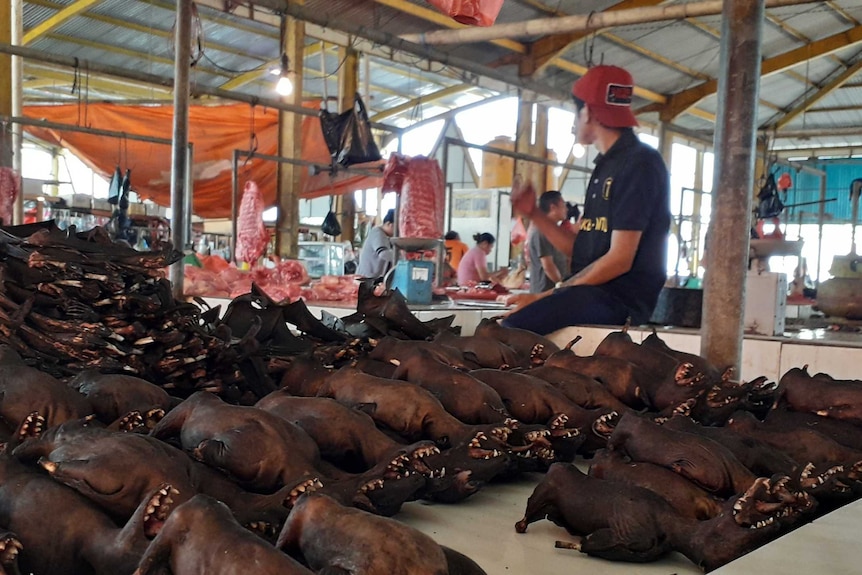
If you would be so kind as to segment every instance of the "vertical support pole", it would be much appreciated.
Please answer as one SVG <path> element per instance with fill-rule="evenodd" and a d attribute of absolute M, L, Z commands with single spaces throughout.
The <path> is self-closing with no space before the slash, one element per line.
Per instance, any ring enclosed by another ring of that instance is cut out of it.
<path fill-rule="evenodd" d="M 709 269 L 705 277 L 701 355 L 718 367 L 735 367 L 738 374 L 741 362 L 744 321 L 745 287 L 749 249 L 752 192 L 756 146 L 756 120 L 761 64 L 761 44 L 765 5 L 764 0 L 724 0 L 721 39 L 721 73 L 719 78 L 717 123 L 715 137 L 716 164 L 712 216 L 708 246 L 709 253 L 722 255 L 710 258 Z"/>
<path fill-rule="evenodd" d="M 187 183 L 189 132 L 190 70 L 191 53 L 192 0 L 177 0 L 175 34 L 173 120 L 172 168 L 171 177 L 171 239 L 175 249 L 184 251 L 187 246 L 185 203 L 188 192 Z M 184 278 L 184 263 L 182 259 L 170 266 L 170 277 L 175 297 L 182 297 Z"/>
<path fill-rule="evenodd" d="M 694 193 L 692 215 L 692 236 L 691 257 L 690 264 L 692 276 L 697 276 L 700 259 L 701 242 L 700 239 L 702 227 L 702 208 L 704 195 L 703 192 L 703 173 L 705 154 L 703 148 L 698 148 L 697 151 L 694 182 Z"/>
<path fill-rule="evenodd" d="M 278 186 L 277 197 L 278 211 L 275 238 L 276 254 L 280 257 L 296 258 L 298 254 L 299 202 L 301 190 L 301 166 L 287 163 L 278 163 Z M 303 52 L 305 37 L 305 26 L 303 22 L 285 15 L 281 41 L 283 53 L 287 55 L 291 68 L 294 89 L 292 95 L 282 98 L 285 102 L 297 106 L 302 105 L 303 85 Z M 302 117 L 294 113 L 279 111 L 278 155 L 285 158 L 301 158 Z M 303 0 L 295 0 L 295 4 L 303 4 Z"/>
<path fill-rule="evenodd" d="M 515 152 L 521 154 L 530 155 L 533 144 L 532 140 L 533 134 L 533 120 L 534 102 L 532 97 L 522 94 L 519 100 L 518 117 L 517 122 L 515 142 Z M 516 159 L 514 162 L 514 177 L 520 176 L 521 180 L 525 182 L 532 182 L 534 186 L 538 186 L 533 175 L 534 167 L 531 163 L 524 160 Z"/>
<path fill-rule="evenodd" d="M 359 90 L 359 56 L 357 51 L 349 47 L 340 49 L 343 63 L 339 72 L 339 112 L 342 113 L 354 107 L 355 96 Z M 352 193 L 346 193 L 341 196 L 341 214 L 342 240 L 353 244 L 355 237 L 355 220 L 356 212 L 355 199 Z"/>
<path fill-rule="evenodd" d="M 13 116 L 13 91 L 12 56 L 3 53 L 0 57 L 0 114 L 7 116 Z M 2 125 L 0 129 L 0 167 L 13 167 L 13 152 L 12 129 L 11 125 Z M 12 8 L 10 0 L 0 0 L 0 43 L 11 44 L 12 38 Z"/>
<path fill-rule="evenodd" d="M 22 57 L 12 56 L 11 66 L 12 115 L 16 117 L 23 116 L 23 68 L 24 62 Z M 11 44 L 16 45 L 23 45 L 23 0 L 11 0 Z M 22 153 L 23 141 L 23 126 L 19 124 L 12 124 L 12 168 L 20 177 L 23 173 Z M 23 181 L 22 189 L 13 206 L 13 223 L 17 225 L 23 223 L 24 215 Z"/>
<path fill-rule="evenodd" d="M 234 150 L 232 164 L 232 185 L 231 208 L 231 229 L 230 252 L 229 261 L 236 263 L 236 248 L 238 236 L 238 217 L 239 195 L 239 150 Z"/>
<path fill-rule="evenodd" d="M 673 133 L 666 122 L 661 122 L 659 126 L 659 149 L 658 149 L 668 169 L 670 170 L 672 166 L 672 155 L 674 139 Z"/>
<path fill-rule="evenodd" d="M 533 156 L 545 159 L 548 159 L 548 114 L 549 109 L 547 105 L 537 104 L 536 108 L 535 123 L 535 140 L 531 152 Z M 535 165 L 535 184 L 537 194 L 541 194 L 549 190 L 549 179 L 548 174 L 553 172 L 553 168 L 542 164 Z"/>
<path fill-rule="evenodd" d="M 827 190 L 826 185 L 826 175 L 824 171 L 820 178 L 820 198 L 818 213 L 818 244 L 815 287 L 819 287 L 821 271 L 823 236 L 823 232 L 825 220 L 825 207 Z"/>
<path fill-rule="evenodd" d="M 185 236 L 187 247 L 193 247 L 192 219 L 193 213 L 194 178 L 193 174 L 194 158 L 194 143 L 189 143 L 187 147 L 187 156 L 185 186 L 185 193 L 183 199 L 184 204 L 183 213 L 184 218 L 182 224 L 185 230 Z"/>

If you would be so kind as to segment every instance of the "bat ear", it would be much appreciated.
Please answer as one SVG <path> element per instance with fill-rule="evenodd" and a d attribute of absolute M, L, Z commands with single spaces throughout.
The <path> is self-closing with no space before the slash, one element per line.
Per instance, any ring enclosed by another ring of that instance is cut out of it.
<path fill-rule="evenodd" d="M 376 413 L 377 405 L 376 403 L 359 403 L 352 406 L 356 410 L 365 413 L 368 415 L 373 415 Z"/>

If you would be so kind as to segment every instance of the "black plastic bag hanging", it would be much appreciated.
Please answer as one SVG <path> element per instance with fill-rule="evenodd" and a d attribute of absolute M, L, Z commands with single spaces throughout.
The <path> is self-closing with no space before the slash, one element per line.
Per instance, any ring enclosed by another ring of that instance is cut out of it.
<path fill-rule="evenodd" d="M 757 219 L 766 219 L 778 217 L 785 207 L 779 196 L 778 190 L 774 174 L 770 173 L 765 183 L 759 191 L 758 196 Z"/>
<path fill-rule="evenodd" d="M 377 161 L 383 159 L 374 140 L 368 115 L 360 96 L 356 94 L 354 107 L 340 114 L 329 112 L 323 108 L 320 113 L 320 122 L 324 138 L 334 163 L 347 167 L 351 165 Z"/>
<path fill-rule="evenodd" d="M 110 182 L 108 193 L 108 202 L 113 205 L 116 205 L 119 201 L 121 189 L 121 184 L 122 176 L 120 167 L 117 166 Z"/>
<path fill-rule="evenodd" d="M 333 236 L 333 237 L 341 235 L 342 229 L 337 217 L 332 208 L 332 200 L 331 202 L 330 209 L 325 218 L 321 226 L 321 231 L 326 235 Z"/>

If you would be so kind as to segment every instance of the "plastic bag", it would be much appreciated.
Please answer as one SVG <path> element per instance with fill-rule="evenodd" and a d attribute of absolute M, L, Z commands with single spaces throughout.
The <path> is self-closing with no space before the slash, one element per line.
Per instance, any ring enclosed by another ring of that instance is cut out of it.
<path fill-rule="evenodd" d="M 779 197 L 778 190 L 775 179 L 774 174 L 769 174 L 765 183 L 758 194 L 757 219 L 767 219 L 779 216 L 784 209 L 784 205 Z"/>
<path fill-rule="evenodd" d="M 327 214 L 321 226 L 322 232 L 326 235 L 333 236 L 337 236 L 341 235 L 342 229 L 335 213 L 330 210 Z"/>
<path fill-rule="evenodd" d="M 378 161 L 382 159 L 378 148 L 374 140 L 366 109 L 359 95 L 356 94 L 354 107 L 341 114 L 331 113 L 326 110 L 320 110 L 320 121 L 324 139 L 334 162 L 346 167 L 351 165 Z"/>
<path fill-rule="evenodd" d="M 501 10 L 504 0 L 428 0 L 430 4 L 436 7 L 437 9 L 463 24 L 474 26 L 490 26 L 494 24 L 498 15 Z"/>

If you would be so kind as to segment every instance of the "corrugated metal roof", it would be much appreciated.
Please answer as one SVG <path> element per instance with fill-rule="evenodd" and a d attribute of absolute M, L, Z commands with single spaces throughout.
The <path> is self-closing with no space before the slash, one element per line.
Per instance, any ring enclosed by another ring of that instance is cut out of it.
<path fill-rule="evenodd" d="M 587 47 L 593 45 L 592 61 L 622 65 L 632 71 L 639 86 L 666 97 L 690 89 L 719 74 L 721 16 L 710 16 L 691 21 L 656 22 L 609 29 L 572 44 L 562 55 L 569 65 L 547 67 L 533 81 L 540 91 L 567 91 L 576 76 L 568 67 L 587 65 Z M 168 77 L 173 75 L 170 38 L 175 16 L 175 4 L 168 0 L 102 0 L 31 43 L 37 49 Z M 219 0 L 199 0 L 197 8 L 204 35 L 204 59 L 195 67 L 194 81 L 213 88 L 279 58 L 278 21 L 269 11 L 258 11 L 253 19 L 247 18 L 248 8 L 236 7 L 227 12 Z M 763 31 L 762 55 L 767 61 L 806 44 L 847 31 L 859 32 L 862 4 L 857 0 L 837 0 L 771 9 Z M 392 53 L 388 48 L 361 42 L 362 49 L 373 53 L 368 104 L 373 114 L 465 81 L 458 74 L 452 75 L 438 63 L 430 67 L 419 57 Z M 836 51 L 833 55 L 796 63 L 785 71 L 763 78 L 757 119 L 762 123 L 773 122 L 805 100 L 861 56 L 862 42 Z M 405 0 L 404 4 L 419 14 L 410 14 L 373 0 L 306 0 L 305 8 L 338 20 L 397 35 L 438 30 L 441 26 L 422 17 L 432 7 L 422 0 Z M 787 130 L 859 126 L 860 136 L 844 135 L 842 140 L 862 146 L 862 111 L 862 90 L 852 86 L 862 75 L 857 75 L 844 86 L 823 97 L 805 114 L 788 123 Z M 587 14 L 612 8 L 619 0 L 506 1 L 498 22 L 519 22 L 554 14 Z M 495 69 L 513 79 L 518 76 L 518 53 L 490 42 L 441 46 L 436 49 Z M 320 97 L 325 90 L 332 97 L 337 91 L 338 54 L 328 50 L 322 79 L 319 53 L 305 58 L 304 92 L 308 97 Z M 36 0 L 24 2 L 25 31 L 43 22 L 75 0 Z M 714 128 L 710 121 L 696 115 L 682 114 L 672 121 L 681 128 L 709 135 Z M 271 80 L 265 73 L 234 89 L 250 94 L 271 95 Z M 422 115 L 449 109 L 465 101 L 463 92 L 422 106 Z M 500 91 L 515 94 L 517 89 L 483 78 L 477 95 L 490 95 Z M 25 92 L 26 97 L 41 100 L 54 93 L 65 100 L 64 91 L 38 84 Z M 696 105 L 699 110 L 715 114 L 717 97 L 710 95 Z M 417 115 L 410 109 L 391 119 L 408 122 Z M 807 145 L 833 139 L 819 135 L 800 142 Z M 517 38 L 521 46 L 540 38 Z M 360 66 L 360 81 L 366 85 L 364 64 Z M 652 103 L 638 97 L 637 108 Z M 649 114 L 643 121 L 657 120 L 657 114 Z M 98 97 L 113 97 L 105 89 Z M 321 34 L 332 40 L 332 30 Z M 319 43 L 310 37 L 307 46 Z"/>

